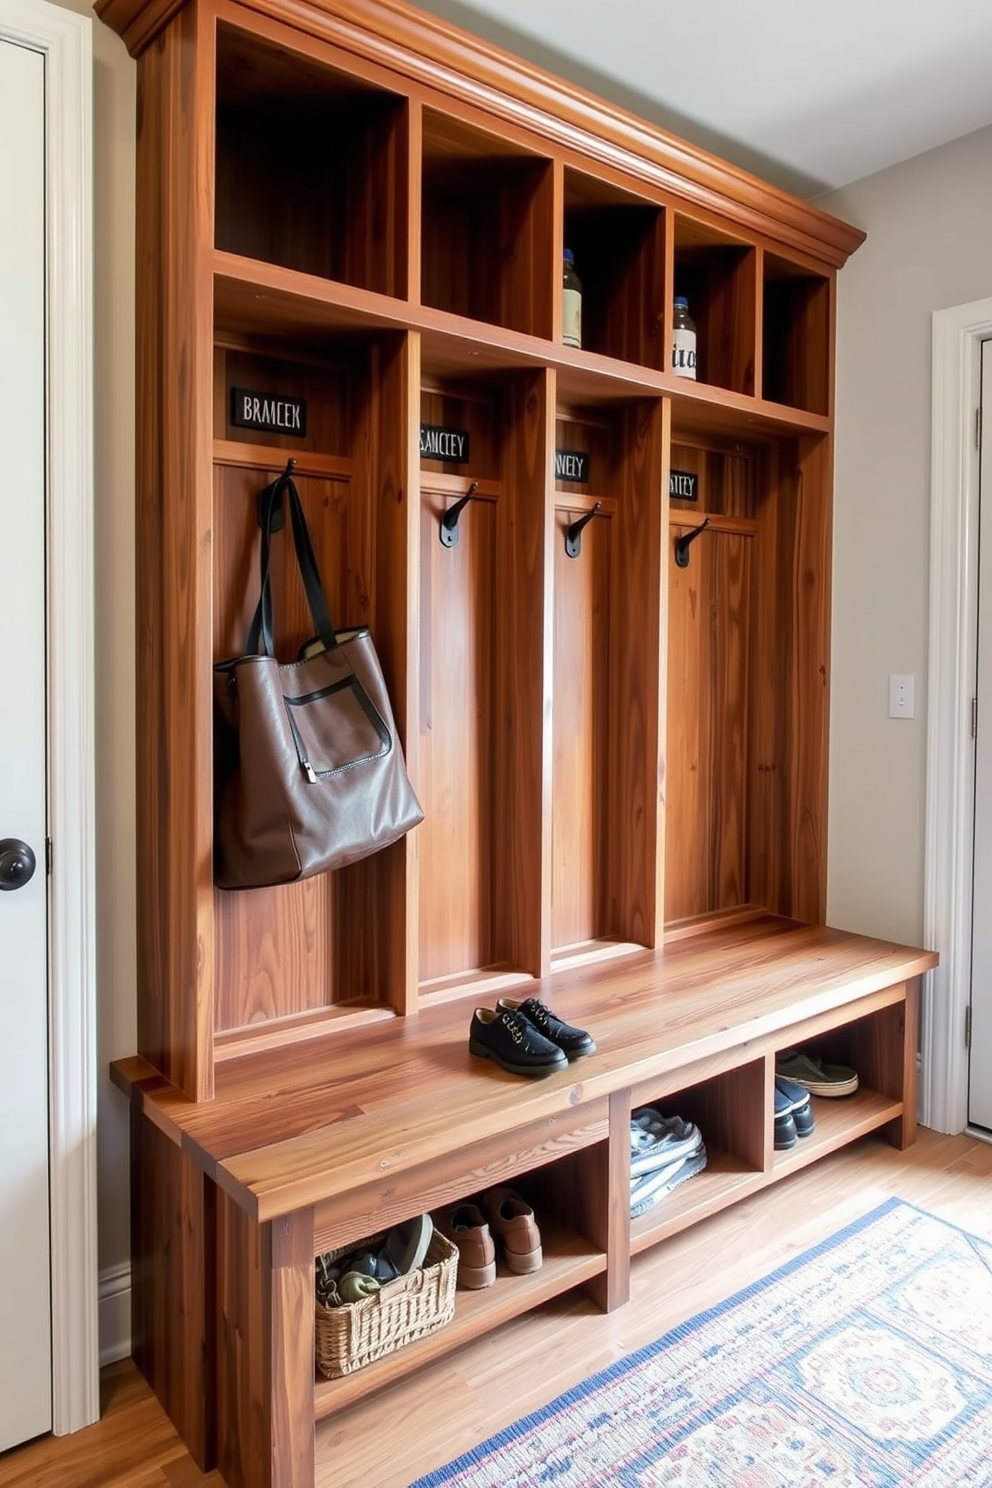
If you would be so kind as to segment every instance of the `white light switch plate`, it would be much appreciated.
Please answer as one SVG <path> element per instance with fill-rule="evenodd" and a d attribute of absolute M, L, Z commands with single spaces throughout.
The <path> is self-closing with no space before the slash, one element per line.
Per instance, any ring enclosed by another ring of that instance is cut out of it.
<path fill-rule="evenodd" d="M 890 718 L 913 719 L 915 712 L 915 677 L 910 674 L 891 674 L 889 678 L 889 704 L 888 713 Z"/>

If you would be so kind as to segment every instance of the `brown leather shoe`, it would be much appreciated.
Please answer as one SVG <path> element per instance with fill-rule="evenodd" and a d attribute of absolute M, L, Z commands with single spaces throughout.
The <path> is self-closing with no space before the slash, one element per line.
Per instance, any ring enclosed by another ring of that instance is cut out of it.
<path fill-rule="evenodd" d="M 459 1253 L 457 1272 L 457 1283 L 467 1289 L 483 1289 L 493 1284 L 496 1276 L 496 1257 L 495 1246 L 485 1217 L 476 1203 L 466 1202 L 454 1206 L 437 1217 L 437 1226 L 441 1233 L 455 1245 Z"/>
<path fill-rule="evenodd" d="M 517 1192 L 507 1187 L 495 1187 L 482 1194 L 481 1203 L 493 1234 L 502 1242 L 507 1268 L 516 1274 L 527 1274 L 539 1270 L 543 1261 L 540 1232 L 531 1207 Z"/>

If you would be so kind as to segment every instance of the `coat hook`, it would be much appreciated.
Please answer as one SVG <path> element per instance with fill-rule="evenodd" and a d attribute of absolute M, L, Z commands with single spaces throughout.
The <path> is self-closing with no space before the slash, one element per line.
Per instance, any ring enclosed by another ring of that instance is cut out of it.
<path fill-rule="evenodd" d="M 284 525 L 284 513 L 280 502 L 279 507 L 273 512 L 270 525 L 270 532 L 280 531 Z M 270 487 L 259 492 L 257 500 L 257 518 L 259 526 L 263 527 L 265 518 L 264 507 L 264 499 Z M 297 462 L 295 457 L 289 457 L 282 478 L 290 477 L 295 470 Z"/>
<path fill-rule="evenodd" d="M 689 566 L 689 549 L 692 542 L 711 524 L 708 516 L 700 525 L 676 540 L 675 545 L 675 562 L 681 569 Z"/>
<path fill-rule="evenodd" d="M 572 558 L 577 558 L 581 551 L 581 534 L 586 525 L 596 516 L 603 504 L 598 499 L 593 506 L 585 515 L 569 525 L 565 534 L 564 543 L 566 555 Z"/>
<path fill-rule="evenodd" d="M 440 519 L 439 534 L 440 540 L 443 545 L 449 548 L 456 546 L 459 540 L 458 522 L 462 511 L 466 505 L 474 496 L 478 488 L 478 482 L 472 481 L 465 495 L 458 500 L 454 505 L 444 512 Z"/>

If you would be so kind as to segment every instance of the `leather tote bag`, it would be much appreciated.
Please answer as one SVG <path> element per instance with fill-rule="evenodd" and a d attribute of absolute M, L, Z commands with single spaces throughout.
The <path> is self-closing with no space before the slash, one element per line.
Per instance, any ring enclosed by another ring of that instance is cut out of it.
<path fill-rule="evenodd" d="M 215 807 L 214 880 L 221 889 L 239 889 L 290 882 L 351 864 L 393 843 L 424 818 L 410 784 L 383 677 L 368 627 L 336 632 L 330 618 L 298 492 L 288 472 L 263 491 L 259 503 L 262 530 L 260 594 L 243 655 L 215 664 Z M 317 634 L 293 663 L 280 663 L 274 653 L 269 567 L 273 527 L 284 493 L 288 498 L 296 559 Z"/>

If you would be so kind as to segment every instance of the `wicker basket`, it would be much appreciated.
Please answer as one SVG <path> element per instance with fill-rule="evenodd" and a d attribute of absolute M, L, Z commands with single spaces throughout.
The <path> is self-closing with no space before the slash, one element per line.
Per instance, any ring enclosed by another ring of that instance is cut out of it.
<path fill-rule="evenodd" d="M 384 1284 L 377 1292 L 356 1302 L 329 1309 L 316 1302 L 315 1350 L 317 1367 L 328 1379 L 344 1376 L 412 1341 L 437 1331 L 453 1319 L 458 1252 L 455 1246 L 435 1229 L 421 1268 Z M 386 1231 L 367 1240 L 370 1249 L 386 1239 Z M 333 1257 L 355 1250 L 354 1244 L 329 1254 Z"/>

